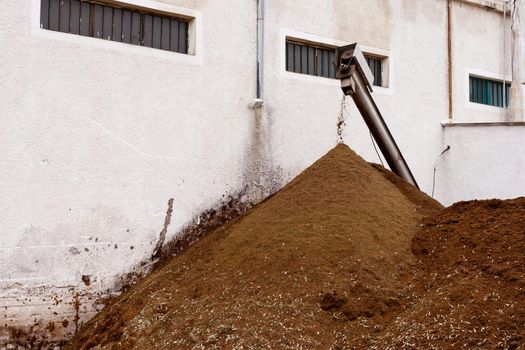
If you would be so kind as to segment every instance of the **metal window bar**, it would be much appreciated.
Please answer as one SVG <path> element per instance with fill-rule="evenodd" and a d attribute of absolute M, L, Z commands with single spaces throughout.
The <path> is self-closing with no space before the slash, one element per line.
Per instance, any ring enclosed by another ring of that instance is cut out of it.
<path fill-rule="evenodd" d="M 184 19 L 151 13 L 136 9 L 119 7 L 89 0 L 41 0 L 40 23 L 41 28 L 49 30 L 109 40 L 141 46 L 145 46 L 179 53 L 188 54 L 188 41 L 189 21 Z"/>
<path fill-rule="evenodd" d="M 475 103 L 483 104 L 503 108 L 508 108 L 508 95 L 510 87 L 510 83 L 505 83 L 505 102 L 503 98 L 503 81 L 492 80 L 471 76 L 469 78 L 469 101 Z"/>

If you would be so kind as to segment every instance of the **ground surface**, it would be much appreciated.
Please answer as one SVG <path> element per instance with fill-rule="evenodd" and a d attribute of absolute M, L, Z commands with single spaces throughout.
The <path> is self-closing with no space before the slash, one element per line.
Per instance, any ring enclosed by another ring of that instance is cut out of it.
<path fill-rule="evenodd" d="M 523 348 L 525 324 L 524 246 L 525 240 L 525 200 L 461 203 L 444 210 L 439 204 L 380 167 L 368 164 L 347 147 L 339 145 L 304 172 L 282 190 L 253 209 L 249 214 L 218 229 L 169 262 L 113 301 L 97 316 L 82 328 L 66 349 L 252 349 L 473 348 Z"/>

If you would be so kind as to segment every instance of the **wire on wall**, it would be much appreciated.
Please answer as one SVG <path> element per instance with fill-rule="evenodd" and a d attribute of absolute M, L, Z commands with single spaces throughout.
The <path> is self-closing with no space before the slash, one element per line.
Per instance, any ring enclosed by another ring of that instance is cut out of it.
<path fill-rule="evenodd" d="M 433 175 L 432 194 L 432 198 L 434 198 L 435 182 L 436 170 L 438 165 L 442 158 L 444 154 L 450 150 L 450 145 L 447 145 L 447 146 L 441 153 L 436 161 L 435 165 L 433 169 Z"/>

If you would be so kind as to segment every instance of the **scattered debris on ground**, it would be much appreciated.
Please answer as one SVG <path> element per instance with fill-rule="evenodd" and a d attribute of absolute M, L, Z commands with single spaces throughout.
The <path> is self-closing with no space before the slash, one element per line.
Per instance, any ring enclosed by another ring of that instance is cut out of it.
<path fill-rule="evenodd" d="M 381 167 L 367 163 L 344 145 L 339 145 L 296 178 L 282 190 L 254 208 L 244 217 L 230 221 L 178 255 L 114 300 L 92 320 L 85 325 L 65 349 L 292 349 L 485 348 L 517 349 L 524 346 L 525 312 L 524 244 L 525 240 L 525 200 L 459 203 L 447 209 Z"/>

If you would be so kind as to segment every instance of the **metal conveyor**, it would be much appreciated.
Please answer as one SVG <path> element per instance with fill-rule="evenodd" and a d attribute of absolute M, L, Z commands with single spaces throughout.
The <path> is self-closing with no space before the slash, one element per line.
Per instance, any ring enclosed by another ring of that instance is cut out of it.
<path fill-rule="evenodd" d="M 372 90 L 372 84 L 374 77 L 358 44 L 354 43 L 343 47 L 336 48 L 336 78 L 341 80 L 341 87 L 345 95 L 350 95 L 354 101 L 372 135 L 379 147 L 391 170 L 406 181 L 419 189 L 418 185 L 399 149 L 382 116 L 371 94 Z"/>

